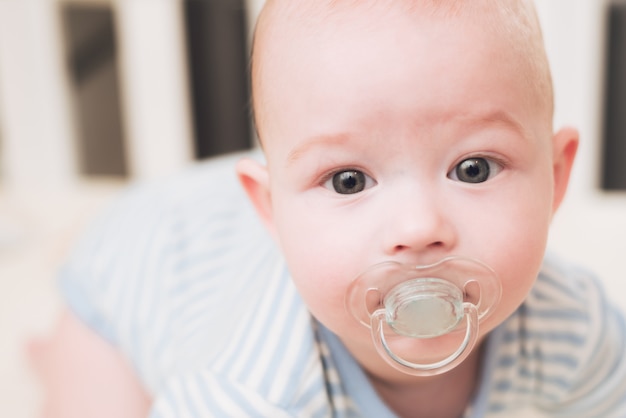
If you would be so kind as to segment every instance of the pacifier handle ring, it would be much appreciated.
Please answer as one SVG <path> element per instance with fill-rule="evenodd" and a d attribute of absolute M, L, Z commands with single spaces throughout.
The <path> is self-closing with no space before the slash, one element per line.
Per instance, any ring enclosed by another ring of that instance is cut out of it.
<path fill-rule="evenodd" d="M 374 345 L 385 361 L 393 367 L 405 373 L 417 376 L 430 376 L 443 373 L 455 367 L 465 359 L 471 352 L 477 340 L 478 334 L 478 311 L 476 305 L 471 303 L 465 302 L 463 306 L 467 324 L 464 338 L 458 349 L 447 357 L 439 361 L 432 363 L 415 363 L 402 358 L 393 352 L 389 346 L 385 337 L 385 311 L 381 309 L 375 312 L 371 317 L 371 330 L 374 341 Z"/>

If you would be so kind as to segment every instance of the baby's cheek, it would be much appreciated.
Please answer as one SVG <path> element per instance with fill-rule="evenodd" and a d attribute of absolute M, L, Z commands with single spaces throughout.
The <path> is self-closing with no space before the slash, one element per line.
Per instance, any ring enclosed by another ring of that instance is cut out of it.
<path fill-rule="evenodd" d="M 343 323 L 351 319 L 345 308 L 345 296 L 348 286 L 356 275 L 340 264 L 334 262 L 334 257 L 328 257 L 321 259 L 310 258 L 305 255 L 300 257 L 300 261 L 291 271 L 293 280 L 302 298 L 313 315 L 331 330 L 336 331 L 339 322 Z"/>
<path fill-rule="evenodd" d="M 289 238 L 282 242 L 283 251 L 290 269 L 290 273 L 300 293 L 311 309 L 321 311 L 322 306 L 325 311 L 345 311 L 343 301 L 346 290 L 350 283 L 364 268 L 364 261 L 360 259 L 359 253 L 361 249 L 355 246 L 355 242 L 348 242 L 346 233 L 328 225 L 310 224 L 300 223 L 300 225 L 284 225 Z"/>
<path fill-rule="evenodd" d="M 294 277 L 294 281 L 299 293 L 307 307 L 313 316 L 327 327 L 335 332 L 341 327 L 338 323 L 344 323 L 347 317 L 347 313 L 344 307 L 343 296 L 344 290 L 327 281 L 311 277 L 299 278 Z"/>
<path fill-rule="evenodd" d="M 511 252 L 507 258 L 502 259 L 504 263 L 492 266 L 499 275 L 502 287 L 502 296 L 493 319 L 496 321 L 495 325 L 499 324 L 511 315 L 524 302 L 531 290 L 536 280 L 543 258 L 544 250 L 540 243 L 526 241 L 527 246 L 520 246 L 518 251 Z"/>
<path fill-rule="evenodd" d="M 542 215 L 537 212 L 533 221 L 521 218 L 511 222 L 494 225 L 501 231 L 496 235 L 492 235 L 492 244 L 483 261 L 492 267 L 496 272 L 501 283 L 502 291 L 501 300 L 493 316 L 488 322 L 489 327 L 497 326 L 515 311 L 526 298 L 534 285 L 544 257 L 547 234 L 547 222 L 541 219 Z"/>

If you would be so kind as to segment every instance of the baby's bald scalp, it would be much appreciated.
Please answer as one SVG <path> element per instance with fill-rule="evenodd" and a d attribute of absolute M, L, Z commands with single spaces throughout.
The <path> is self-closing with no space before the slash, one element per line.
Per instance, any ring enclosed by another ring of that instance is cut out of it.
<path fill-rule="evenodd" d="M 551 75 L 540 25 L 533 0 L 288 0 L 267 0 L 258 18 L 252 49 L 251 68 L 252 102 L 256 118 L 260 115 L 262 74 L 265 44 L 272 41 L 273 36 L 284 36 L 284 29 L 291 27 L 310 31 L 309 36 L 315 36 L 319 25 L 330 20 L 345 18 L 347 13 L 354 14 L 376 11 L 378 17 L 395 13 L 412 14 L 420 18 L 447 19 L 457 19 L 462 18 L 468 21 L 476 21 L 509 41 L 510 47 L 521 60 L 521 64 L 531 87 L 546 110 L 551 122 L 553 111 L 553 89 Z M 261 139 L 263 133 L 258 132 Z"/>

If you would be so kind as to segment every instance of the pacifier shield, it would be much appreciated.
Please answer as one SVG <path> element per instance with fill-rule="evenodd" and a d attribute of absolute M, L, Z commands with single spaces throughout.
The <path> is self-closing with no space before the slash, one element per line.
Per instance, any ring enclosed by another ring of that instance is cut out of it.
<path fill-rule="evenodd" d="M 390 365 L 404 372 L 415 375 L 432 375 L 442 373 L 456 366 L 469 355 L 478 337 L 479 322 L 487 318 L 500 300 L 501 285 L 494 271 L 483 263 L 472 259 L 460 257 L 448 257 L 432 265 L 410 266 L 394 262 L 387 262 L 375 265 L 356 278 L 349 287 L 345 298 L 347 308 L 360 323 L 371 329 L 372 337 L 376 349 Z M 429 359 L 423 363 L 419 363 L 420 354 L 411 349 L 415 344 L 394 344 L 407 352 L 396 353 L 386 341 L 392 337 L 396 342 L 404 337 L 408 342 L 420 339 L 437 339 L 457 331 L 465 333 L 464 337 L 460 334 L 459 347 L 450 354 L 443 354 L 440 360 Z"/>

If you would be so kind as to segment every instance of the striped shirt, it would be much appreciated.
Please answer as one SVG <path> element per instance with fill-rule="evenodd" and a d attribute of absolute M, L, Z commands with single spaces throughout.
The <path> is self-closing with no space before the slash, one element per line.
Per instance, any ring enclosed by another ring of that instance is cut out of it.
<path fill-rule="evenodd" d="M 154 399 L 151 417 L 391 417 L 395 416 L 378 397 L 361 369 L 336 336 L 312 319 L 290 279 L 284 260 L 256 217 L 234 175 L 234 162 L 242 155 L 234 155 L 205 162 L 161 184 L 135 186 L 119 200 L 89 230 L 60 274 L 60 288 L 73 312 L 123 352 Z M 475 398 L 464 417 L 509 417 L 513 411 L 531 407 L 549 417 L 626 417 L 626 327 L 623 316 L 606 301 L 594 278 L 547 256 L 540 276 L 524 304 L 489 336 Z"/>

